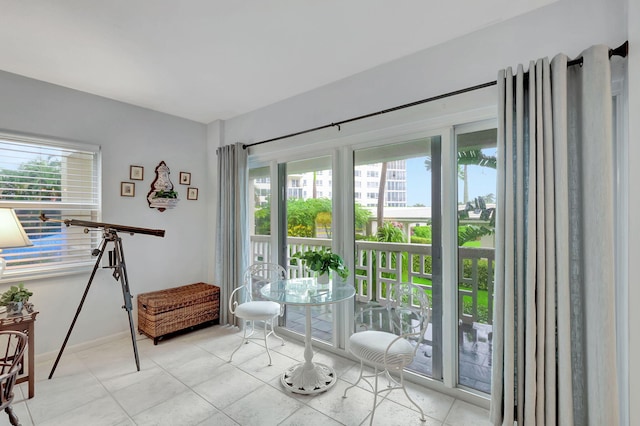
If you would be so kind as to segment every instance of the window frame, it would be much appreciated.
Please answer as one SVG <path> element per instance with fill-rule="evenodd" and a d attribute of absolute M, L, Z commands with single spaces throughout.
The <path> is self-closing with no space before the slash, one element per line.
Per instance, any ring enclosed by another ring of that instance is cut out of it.
<path fill-rule="evenodd" d="M 0 207 L 8 207 L 14 209 L 22 222 L 25 215 L 23 210 L 58 211 L 64 212 L 63 220 L 73 218 L 73 212 L 87 212 L 93 221 L 100 221 L 102 213 L 101 156 L 101 147 L 97 145 L 53 138 L 44 136 L 36 136 L 7 132 L 0 132 L 0 142 L 4 141 L 17 147 L 22 145 L 24 150 L 18 152 L 27 154 L 31 151 L 39 156 L 46 155 L 44 152 L 37 154 L 38 149 L 49 150 L 60 150 L 66 158 L 71 153 L 77 152 L 88 156 L 87 160 L 91 163 L 90 173 L 92 180 L 88 190 L 80 191 L 81 197 L 72 201 L 40 200 L 36 201 L 20 200 L 11 200 L 3 197 L 0 190 Z M 2 282 L 8 283 L 75 274 L 89 270 L 94 266 L 95 260 L 91 255 L 91 250 L 87 249 L 86 255 L 72 261 L 71 256 L 56 254 L 52 255 L 53 261 L 45 263 L 29 263 L 23 267 L 17 267 L 11 259 L 7 257 L 7 268 L 2 277 Z M 81 230 L 74 234 L 74 238 L 81 237 L 80 246 L 95 247 L 100 237 L 97 233 L 90 233 L 84 234 Z M 67 250 L 79 244 L 76 239 L 72 242 L 68 240 L 61 246 Z M 31 232 L 27 229 L 27 233 L 33 241 L 38 239 L 31 238 L 39 233 Z M 28 249 L 32 253 L 39 253 L 37 247 Z M 0 147 L 0 152 L 6 152 L 7 148 Z M 86 221 L 86 213 L 82 218 Z"/>

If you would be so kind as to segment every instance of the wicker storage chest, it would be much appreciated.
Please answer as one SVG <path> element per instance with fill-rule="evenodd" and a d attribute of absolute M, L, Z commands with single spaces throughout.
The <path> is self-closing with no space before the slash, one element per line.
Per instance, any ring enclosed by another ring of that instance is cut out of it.
<path fill-rule="evenodd" d="M 166 335 L 200 325 L 208 323 L 213 324 L 219 320 L 219 287 L 201 282 L 137 295 L 138 319 L 138 331 L 152 338 L 155 344 Z"/>

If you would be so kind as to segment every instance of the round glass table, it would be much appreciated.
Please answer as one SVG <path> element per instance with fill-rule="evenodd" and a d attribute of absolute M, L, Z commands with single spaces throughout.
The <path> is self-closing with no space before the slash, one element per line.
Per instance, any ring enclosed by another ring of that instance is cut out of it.
<path fill-rule="evenodd" d="M 336 303 L 352 298 L 355 294 L 355 288 L 339 280 L 333 280 L 326 284 L 319 284 L 315 278 L 296 278 L 274 282 L 261 288 L 261 294 L 265 299 L 289 305 L 306 306 L 306 311 L 304 363 L 296 365 L 286 370 L 283 374 L 281 380 L 284 387 L 291 392 L 303 394 L 314 394 L 326 391 L 336 383 L 337 379 L 335 372 L 332 368 L 324 364 L 312 362 L 313 357 L 311 323 L 312 318 L 311 311 L 312 306 Z"/>

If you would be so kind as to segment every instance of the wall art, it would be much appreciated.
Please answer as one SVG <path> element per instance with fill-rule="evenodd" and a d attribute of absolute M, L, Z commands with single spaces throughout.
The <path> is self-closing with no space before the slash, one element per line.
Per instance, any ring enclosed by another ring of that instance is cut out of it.
<path fill-rule="evenodd" d="M 156 177 L 151 185 L 151 189 L 147 195 L 147 199 L 150 208 L 155 208 L 162 212 L 166 209 L 170 209 L 175 207 L 179 201 L 178 194 L 174 189 L 174 187 L 169 177 L 170 170 L 164 161 L 161 161 L 155 170 L 156 174 Z"/>
<path fill-rule="evenodd" d="M 131 182 L 121 182 L 121 196 L 130 197 L 134 197 L 135 195 L 135 183 Z"/>

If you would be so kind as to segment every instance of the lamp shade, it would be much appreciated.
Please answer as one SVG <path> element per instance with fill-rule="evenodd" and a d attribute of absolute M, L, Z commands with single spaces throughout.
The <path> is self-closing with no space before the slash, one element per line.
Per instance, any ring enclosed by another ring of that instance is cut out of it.
<path fill-rule="evenodd" d="M 0 249 L 13 248 L 31 246 L 33 245 L 23 228 L 13 209 L 9 208 L 0 208 Z"/>

